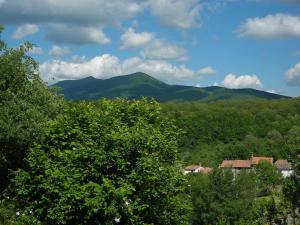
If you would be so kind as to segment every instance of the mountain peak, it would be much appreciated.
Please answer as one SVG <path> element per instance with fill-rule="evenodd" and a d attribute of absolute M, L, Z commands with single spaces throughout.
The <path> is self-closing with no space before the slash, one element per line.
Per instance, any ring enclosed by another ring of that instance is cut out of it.
<path fill-rule="evenodd" d="M 98 79 L 92 76 L 88 76 L 79 80 L 96 80 Z"/>
<path fill-rule="evenodd" d="M 72 80 L 60 82 L 54 85 L 60 87 L 60 92 L 68 99 L 78 99 L 87 100 L 105 98 L 111 98 L 122 97 L 130 99 L 138 99 L 142 97 L 147 97 L 154 98 L 159 101 L 205 101 L 207 102 L 220 100 L 239 99 L 271 99 L 288 98 L 284 96 L 272 94 L 262 91 L 243 89 L 239 89 L 233 90 L 222 87 L 212 87 L 200 88 L 178 85 L 169 85 L 143 72 L 137 72 L 135 73 L 121 76 L 117 76 L 104 80 L 95 78 L 90 76 L 80 80 Z"/>

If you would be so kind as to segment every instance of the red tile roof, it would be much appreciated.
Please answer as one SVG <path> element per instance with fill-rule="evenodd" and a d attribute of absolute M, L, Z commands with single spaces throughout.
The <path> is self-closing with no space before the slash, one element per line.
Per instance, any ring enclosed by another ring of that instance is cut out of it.
<path fill-rule="evenodd" d="M 220 166 L 220 168 L 251 168 L 251 164 L 250 160 L 224 160 Z"/>
<path fill-rule="evenodd" d="M 201 169 L 200 172 L 200 173 L 207 174 L 213 171 L 213 168 L 207 167 L 205 167 Z"/>
<path fill-rule="evenodd" d="M 273 164 L 274 160 L 273 157 L 252 157 L 251 160 L 251 164 L 254 165 L 258 165 L 260 162 L 265 161 L 271 164 Z"/>
<path fill-rule="evenodd" d="M 196 170 L 197 169 L 202 168 L 198 165 L 192 165 L 185 167 L 185 170 L 192 171 Z"/>

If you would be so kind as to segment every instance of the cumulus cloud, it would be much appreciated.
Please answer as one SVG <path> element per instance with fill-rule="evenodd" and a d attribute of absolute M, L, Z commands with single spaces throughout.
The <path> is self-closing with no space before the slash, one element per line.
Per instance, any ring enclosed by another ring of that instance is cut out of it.
<path fill-rule="evenodd" d="M 16 40 L 22 39 L 23 38 L 29 35 L 31 35 L 39 31 L 39 29 L 37 25 L 33 24 L 23 24 L 25 25 L 18 26 L 15 32 L 13 33 L 12 38 Z"/>
<path fill-rule="evenodd" d="M 198 1 L 196 0 L 150 0 L 149 3 L 153 15 L 157 17 L 162 23 L 168 26 L 174 27 L 182 29 L 187 29 L 193 27 L 199 26 L 198 19 L 201 7 Z"/>
<path fill-rule="evenodd" d="M 237 31 L 238 36 L 243 37 L 248 37 L 262 39 L 279 39 L 296 37 L 300 37 L 300 17 L 287 14 L 277 14 L 273 15 L 268 15 L 264 17 L 260 18 L 250 18 L 239 27 Z"/>
<path fill-rule="evenodd" d="M 137 13 L 143 10 L 144 5 L 138 2 L 140 1 L 132 0 L 88 0 L 83 1 L 81 0 L 27 0 L 14 0 L 12 1 L 6 1 L 0 9 L 0 20 L 9 24 L 15 24 L 22 23 L 25 21 L 34 21 L 34 23 L 60 23 L 77 25 L 88 26 L 94 26 L 110 24 L 109 25 L 117 24 L 124 19 L 130 18 Z"/>
<path fill-rule="evenodd" d="M 300 86 L 300 62 L 299 62 L 291 68 L 286 72 L 286 78 L 285 76 L 287 83 L 291 86 Z"/>
<path fill-rule="evenodd" d="M 159 19 L 164 25 L 185 29 L 199 25 L 198 24 L 198 19 L 200 8 L 198 0 L 121 0 L 123 1 L 117 0 L 88 0 L 84 1 L 80 0 L 25 0 L 27 1 L 20 0 L 8 1 L 0 0 L 0 19 L 3 23 L 10 24 L 21 24 L 25 22 L 39 24 L 49 24 L 54 23 L 81 26 L 115 26 L 120 25 L 121 22 L 134 16 L 146 9 L 150 9 L 151 13 Z"/>
<path fill-rule="evenodd" d="M 88 44 L 90 43 L 95 44 L 99 44 L 103 45 L 111 43 L 111 39 L 107 37 L 99 27 L 85 27 L 73 26 L 69 26 L 62 24 L 54 24 L 49 27 L 48 33 L 46 34 L 46 38 L 51 41 L 58 44 L 66 43 L 77 44 Z"/>
<path fill-rule="evenodd" d="M 155 39 L 155 35 L 154 33 L 146 32 L 137 33 L 133 28 L 129 28 L 123 35 L 122 33 L 121 40 L 122 44 L 121 45 L 121 49 L 132 49 L 142 47 L 148 44 L 154 40 Z"/>
<path fill-rule="evenodd" d="M 66 47 L 62 47 L 55 45 L 49 50 L 48 55 L 51 56 L 61 56 L 66 55 L 71 53 L 71 52 L 70 48 Z"/>
<path fill-rule="evenodd" d="M 39 47 L 35 46 L 33 46 L 32 49 L 29 50 L 29 53 L 32 54 L 40 55 L 44 53 L 43 49 Z"/>
<path fill-rule="evenodd" d="M 226 75 L 221 85 L 225 87 L 235 89 L 244 88 L 248 88 L 261 89 L 263 86 L 261 82 L 257 76 L 255 75 L 244 75 L 238 76 L 234 74 L 229 74 L 227 75 Z"/>
<path fill-rule="evenodd" d="M 144 58 L 149 59 L 169 60 L 173 60 L 184 61 L 188 60 L 188 58 L 187 53 L 185 49 L 174 44 L 158 39 L 156 39 L 149 45 L 142 50 L 141 54 Z"/>
<path fill-rule="evenodd" d="M 133 73 L 139 71 L 144 72 L 161 80 L 168 82 L 174 82 L 192 79 L 201 79 L 201 76 L 197 72 L 190 69 L 183 65 L 174 65 L 165 61 L 157 60 L 148 60 L 138 57 L 129 58 L 122 61 L 117 57 L 109 54 L 105 54 L 89 59 L 82 58 L 82 60 L 74 61 L 52 60 L 44 62 L 40 65 L 40 69 L 42 77 L 46 82 L 52 82 L 53 78 L 57 81 L 68 79 L 79 79 L 88 76 L 93 76 L 97 78 L 102 78 L 104 79 L 120 75 Z"/>
<path fill-rule="evenodd" d="M 216 72 L 216 70 L 209 66 L 208 67 L 200 68 L 202 69 L 198 70 L 198 74 L 203 75 L 214 75 Z"/>
<path fill-rule="evenodd" d="M 146 59 L 159 60 L 173 60 L 184 61 L 188 60 L 187 53 L 185 49 L 172 43 L 170 43 L 162 39 L 157 38 L 155 33 L 147 32 L 143 32 L 137 33 L 133 28 L 129 28 L 121 37 L 121 49 L 128 49 L 139 48 L 143 47 L 140 53 L 142 57 Z"/>

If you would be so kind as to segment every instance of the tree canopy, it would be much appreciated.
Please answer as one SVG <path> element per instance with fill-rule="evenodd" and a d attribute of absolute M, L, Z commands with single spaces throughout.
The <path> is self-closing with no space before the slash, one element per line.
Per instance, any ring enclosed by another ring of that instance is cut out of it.
<path fill-rule="evenodd" d="M 45 130 L 45 137 L 42 143 L 31 149 L 26 159 L 27 165 L 26 169 L 15 171 L 11 189 L 25 206 L 30 207 L 39 218 L 47 224 L 76 224 L 80 225 L 89 224 L 155 224 L 187 224 L 189 207 L 187 198 L 185 194 L 186 184 L 177 160 L 177 143 L 178 131 L 172 122 L 161 115 L 157 102 L 117 100 L 113 101 L 104 100 L 97 103 L 97 107 L 91 104 L 82 103 L 73 105 L 56 119 L 50 122 Z"/>
<path fill-rule="evenodd" d="M 0 190 L 5 188 L 8 181 L 7 177 L 10 170 L 15 170 L 23 165 L 23 159 L 28 148 L 37 140 L 41 137 L 41 129 L 49 119 L 55 118 L 62 106 L 62 100 L 52 92 L 40 78 L 38 69 L 38 65 L 34 59 L 27 55 L 28 51 L 32 48 L 32 44 L 26 42 L 18 47 L 14 48 L 9 48 L 5 42 L 1 39 L 2 27 L 0 29 L 0 119 Z"/>

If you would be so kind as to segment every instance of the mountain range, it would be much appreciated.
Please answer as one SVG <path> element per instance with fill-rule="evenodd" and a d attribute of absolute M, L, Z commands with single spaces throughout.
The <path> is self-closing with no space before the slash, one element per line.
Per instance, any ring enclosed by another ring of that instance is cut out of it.
<path fill-rule="evenodd" d="M 169 85 L 144 73 L 138 72 L 137 73 L 115 77 L 103 80 L 104 79 L 97 79 L 91 76 L 78 80 L 64 80 L 52 85 L 58 87 L 58 92 L 64 95 L 67 100 L 93 100 L 103 98 L 114 98 L 121 97 L 131 99 L 138 99 L 142 97 L 150 97 L 162 102 L 169 101 L 201 101 L 208 102 L 220 100 L 241 99 L 275 99 L 288 98 L 290 97 L 253 89 L 232 89 L 216 86 L 204 87 L 202 88 L 190 86 L 176 85 Z"/>

